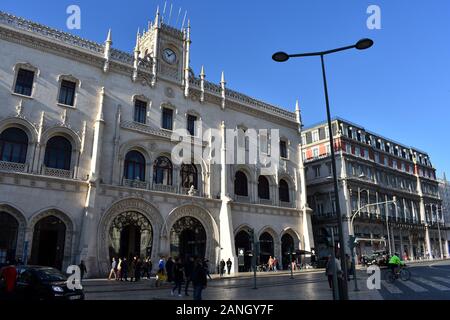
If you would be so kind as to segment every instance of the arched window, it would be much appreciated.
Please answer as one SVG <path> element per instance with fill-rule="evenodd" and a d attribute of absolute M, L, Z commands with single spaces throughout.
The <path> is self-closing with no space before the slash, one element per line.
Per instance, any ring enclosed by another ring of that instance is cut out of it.
<path fill-rule="evenodd" d="M 50 168 L 66 170 L 71 170 L 71 162 L 72 146 L 69 140 L 61 136 L 57 136 L 50 139 L 47 143 L 44 163 L 46 167 Z"/>
<path fill-rule="evenodd" d="M 155 161 L 154 168 L 154 183 L 157 184 L 168 185 L 172 185 L 173 166 L 172 165 L 171 161 L 166 157 L 160 157 Z"/>
<path fill-rule="evenodd" d="M 269 200 L 270 198 L 270 192 L 269 183 L 268 179 L 264 176 L 260 176 L 258 180 L 258 195 L 260 199 L 264 199 Z"/>
<path fill-rule="evenodd" d="M 235 183 L 234 188 L 235 190 L 235 194 L 239 196 L 248 196 L 248 185 L 247 176 L 242 171 L 238 171 L 235 176 Z"/>
<path fill-rule="evenodd" d="M 181 177 L 182 187 L 190 189 L 193 185 L 195 189 L 198 190 L 198 174 L 196 166 L 191 164 L 183 164 L 181 168 Z"/>
<path fill-rule="evenodd" d="M 126 156 L 125 160 L 124 175 L 125 179 L 134 180 L 145 181 L 145 165 L 146 163 L 145 158 L 140 152 L 136 151 L 130 151 Z"/>
<path fill-rule="evenodd" d="M 19 163 L 26 163 L 26 158 L 28 143 L 28 137 L 26 133 L 22 130 L 17 128 L 9 128 L 2 132 L 0 136 L 0 161 Z"/>
<path fill-rule="evenodd" d="M 279 197 L 280 201 L 285 202 L 290 202 L 289 190 L 289 186 L 287 182 L 286 181 L 282 179 L 279 183 Z"/>

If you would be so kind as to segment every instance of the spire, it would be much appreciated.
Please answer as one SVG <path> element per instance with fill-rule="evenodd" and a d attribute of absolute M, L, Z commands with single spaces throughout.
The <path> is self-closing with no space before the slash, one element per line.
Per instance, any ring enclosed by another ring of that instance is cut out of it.
<path fill-rule="evenodd" d="M 188 23 L 187 30 L 186 35 L 187 33 L 187 38 L 186 36 L 187 41 L 190 41 L 190 34 L 191 28 L 190 23 L 190 19 L 188 19 Z"/>
<path fill-rule="evenodd" d="M 111 43 L 112 45 L 112 32 L 111 27 L 108 32 L 106 43 Z"/>
<path fill-rule="evenodd" d="M 223 111 L 224 110 L 226 105 L 226 83 L 225 78 L 224 71 L 222 71 L 220 86 L 221 84 L 222 107 L 221 105 Z"/>
<path fill-rule="evenodd" d="M 302 122 L 300 106 L 298 98 L 296 101 L 295 111 L 297 123 L 299 124 L 299 130 L 301 130 L 302 126 Z"/>
<path fill-rule="evenodd" d="M 204 79 L 206 75 L 205 74 L 204 67 L 202 64 L 200 75 L 200 77 Z"/>
<path fill-rule="evenodd" d="M 135 52 L 139 52 L 140 46 L 140 29 L 138 28 L 136 39 L 136 41 Z"/>
<path fill-rule="evenodd" d="M 108 32 L 107 39 L 105 43 L 104 56 L 105 60 L 103 70 L 104 72 L 108 72 L 109 68 L 110 59 L 111 55 L 112 38 L 112 34 L 111 27 Z"/>
<path fill-rule="evenodd" d="M 200 86 L 201 92 L 200 97 L 200 101 L 203 102 L 205 101 L 205 79 L 206 75 L 205 74 L 204 67 L 202 64 L 200 75 Z"/>
<path fill-rule="evenodd" d="M 157 6 L 157 10 L 155 18 L 155 22 L 154 24 L 156 28 L 159 27 L 160 21 L 160 15 L 159 6 Z"/>

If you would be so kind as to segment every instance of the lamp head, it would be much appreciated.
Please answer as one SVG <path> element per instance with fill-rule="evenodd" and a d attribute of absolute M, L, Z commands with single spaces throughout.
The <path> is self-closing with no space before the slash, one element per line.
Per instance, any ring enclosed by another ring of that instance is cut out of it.
<path fill-rule="evenodd" d="M 360 40 L 355 44 L 355 48 L 359 50 L 364 50 L 369 48 L 373 46 L 374 43 L 373 40 L 372 40 L 368 38 L 365 38 Z"/>
<path fill-rule="evenodd" d="M 277 62 L 285 62 L 285 61 L 289 60 L 289 55 L 287 53 L 283 52 L 276 52 L 272 57 L 273 60 Z"/>

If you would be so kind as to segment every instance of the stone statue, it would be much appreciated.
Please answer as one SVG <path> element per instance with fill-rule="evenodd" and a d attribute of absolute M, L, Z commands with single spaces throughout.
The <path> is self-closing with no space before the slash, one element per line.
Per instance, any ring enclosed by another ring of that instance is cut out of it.
<path fill-rule="evenodd" d="M 196 192 L 195 187 L 194 188 L 193 184 L 188 192 L 188 195 L 191 196 L 195 196 Z"/>

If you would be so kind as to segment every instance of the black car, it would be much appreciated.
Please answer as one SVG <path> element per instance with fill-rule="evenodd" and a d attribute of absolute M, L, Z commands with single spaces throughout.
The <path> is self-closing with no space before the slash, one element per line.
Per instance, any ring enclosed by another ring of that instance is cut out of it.
<path fill-rule="evenodd" d="M 18 266 L 17 268 L 16 299 L 35 300 L 84 300 L 85 297 L 83 289 L 78 289 L 72 290 L 67 287 L 67 277 L 58 270 L 50 267 L 38 266 Z"/>

